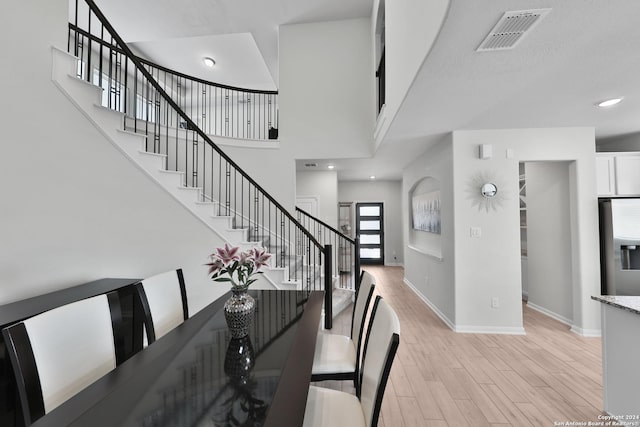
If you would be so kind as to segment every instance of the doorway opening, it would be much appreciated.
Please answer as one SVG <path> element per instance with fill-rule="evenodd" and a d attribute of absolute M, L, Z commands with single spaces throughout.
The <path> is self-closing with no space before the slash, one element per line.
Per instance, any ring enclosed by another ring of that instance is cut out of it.
<path fill-rule="evenodd" d="M 522 280 L 522 293 L 528 307 L 568 325 L 573 325 L 573 288 L 572 227 L 572 211 L 571 207 L 572 191 L 571 183 L 572 163 L 567 161 L 528 161 L 520 164 L 520 217 Z"/>
<path fill-rule="evenodd" d="M 383 203 L 356 203 L 356 233 L 360 238 L 360 245 L 359 256 L 361 264 L 376 265 L 384 265 L 384 226 Z"/>

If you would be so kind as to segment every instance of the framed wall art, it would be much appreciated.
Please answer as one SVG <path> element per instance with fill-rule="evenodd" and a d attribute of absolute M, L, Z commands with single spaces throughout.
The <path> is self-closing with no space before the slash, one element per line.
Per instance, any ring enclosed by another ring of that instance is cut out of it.
<path fill-rule="evenodd" d="M 437 234 L 441 234 L 441 205 L 440 190 L 412 196 L 412 225 L 413 229 Z"/>

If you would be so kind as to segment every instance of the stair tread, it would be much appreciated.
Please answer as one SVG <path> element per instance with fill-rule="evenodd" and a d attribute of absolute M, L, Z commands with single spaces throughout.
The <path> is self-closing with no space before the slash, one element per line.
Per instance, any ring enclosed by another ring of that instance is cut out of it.
<path fill-rule="evenodd" d="M 168 156 L 164 154 L 150 152 L 142 150 L 137 151 L 141 154 L 149 155 L 155 157 L 165 158 Z"/>
<path fill-rule="evenodd" d="M 142 139 L 146 139 L 147 136 L 127 129 L 122 129 L 118 128 L 117 131 L 117 132 L 130 135 L 136 136 L 141 138 Z"/>

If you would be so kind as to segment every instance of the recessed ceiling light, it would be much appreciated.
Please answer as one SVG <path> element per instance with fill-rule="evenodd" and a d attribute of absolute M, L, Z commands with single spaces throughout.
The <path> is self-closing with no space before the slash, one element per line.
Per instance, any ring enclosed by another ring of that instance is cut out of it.
<path fill-rule="evenodd" d="M 208 67 L 214 67 L 216 63 L 214 59 L 210 57 L 204 57 L 203 59 L 203 63 Z"/>
<path fill-rule="evenodd" d="M 374 180 L 376 178 L 375 175 L 371 175 L 369 178 L 372 180 Z"/>
<path fill-rule="evenodd" d="M 333 169 L 336 167 L 333 165 L 328 165 L 327 168 L 329 169 Z"/>
<path fill-rule="evenodd" d="M 601 108 L 608 107 L 615 105 L 621 102 L 623 98 L 613 98 L 611 99 L 605 100 L 598 103 L 596 105 Z"/>

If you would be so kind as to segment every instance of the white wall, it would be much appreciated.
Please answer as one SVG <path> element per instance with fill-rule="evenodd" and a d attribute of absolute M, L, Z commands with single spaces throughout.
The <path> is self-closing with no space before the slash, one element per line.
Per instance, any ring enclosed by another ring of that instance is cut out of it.
<path fill-rule="evenodd" d="M 640 133 L 632 133 L 617 137 L 609 138 L 596 141 L 596 148 L 598 152 L 617 152 L 636 151 L 640 151 Z"/>
<path fill-rule="evenodd" d="M 67 0 L 25 0 L 6 4 L 0 18 L 0 31 L 4 40 L 20 40 L 20 43 L 4 43 L 2 49 L 3 61 L 11 66 L 0 67 L 1 103 L 0 118 L 3 131 L 2 156 L 4 160 L 0 175 L 0 304 L 80 284 L 104 277 L 142 277 L 183 266 L 188 288 L 190 311 L 194 312 L 227 289 L 208 280 L 203 265 L 208 254 L 221 243 L 219 238 L 128 160 L 97 131 L 54 85 L 51 79 L 51 44 L 66 48 L 67 22 Z"/>
<path fill-rule="evenodd" d="M 338 224 L 338 189 L 337 172 L 333 171 L 314 171 L 308 172 L 302 171 L 298 171 L 296 175 L 296 197 L 301 197 L 316 196 L 318 199 L 318 218 L 336 229 Z"/>
<path fill-rule="evenodd" d="M 355 204 L 363 202 L 383 202 L 383 207 L 385 234 L 384 249 L 385 265 L 402 265 L 404 262 L 402 240 L 402 226 L 401 181 L 340 181 L 338 184 L 338 196 L 339 202 L 353 202 L 353 211 L 352 215 L 355 231 Z"/>
<path fill-rule="evenodd" d="M 569 174 L 569 164 L 565 162 L 525 162 L 528 245 L 528 304 L 570 325 L 573 319 L 571 240 Z"/>
<path fill-rule="evenodd" d="M 370 19 L 364 18 L 350 20 L 280 26 L 279 32 L 280 94 L 279 137 L 283 154 L 292 158 L 303 158 L 367 157 L 372 154 L 374 94 L 372 88 L 374 73 L 371 55 Z"/>
<path fill-rule="evenodd" d="M 217 143 L 223 140 L 225 144 L 220 144 L 220 148 L 244 171 L 280 204 L 292 213 L 295 203 L 295 161 L 290 157 L 283 155 L 277 143 L 262 141 L 255 142 L 235 140 L 235 143 L 229 144 L 227 138 L 212 137 L 213 141 Z"/>
<path fill-rule="evenodd" d="M 455 230 L 456 329 L 469 332 L 493 332 L 522 333 L 520 231 L 518 190 L 519 164 L 513 159 L 506 159 L 503 149 L 493 142 L 494 159 L 481 161 L 478 157 L 478 143 L 475 139 L 481 132 L 455 131 L 453 135 Z M 502 204 L 488 210 L 476 202 L 484 200 L 479 191 L 483 181 L 494 182 L 499 190 L 494 201 L 502 200 Z M 471 227 L 480 228 L 481 237 L 477 238 L 471 236 Z M 498 308 L 492 307 L 493 298 L 498 298 Z M 494 134 L 498 141 L 503 141 L 498 130 Z"/>
<path fill-rule="evenodd" d="M 449 6 L 449 0 L 426 1 L 422 0 L 415 0 L 397 1 L 389 0 L 384 2 L 386 21 L 386 93 L 384 114 L 385 119 L 377 138 L 379 144 L 396 114 L 437 36 L 446 16 Z M 375 0 L 372 16 L 372 23 L 376 22 L 379 0 Z M 371 38 L 375 36 L 373 27 Z"/>
<path fill-rule="evenodd" d="M 454 208 L 453 155 L 451 135 L 447 135 L 443 140 L 406 167 L 403 173 L 402 189 L 400 193 L 402 210 L 402 231 L 404 246 L 405 281 L 417 291 L 444 319 L 450 327 L 454 327 L 456 310 L 455 298 L 454 221 Z M 442 223 L 440 236 L 412 230 L 410 221 L 411 203 L 410 197 L 412 189 L 425 178 L 430 178 L 439 182 L 441 193 L 441 211 Z"/>
<path fill-rule="evenodd" d="M 521 326 L 520 245 L 519 240 L 518 161 L 569 161 L 569 182 L 571 229 L 572 265 L 573 331 L 586 334 L 598 334 L 600 329 L 599 306 L 589 297 L 600 293 L 598 226 L 595 167 L 595 140 L 593 128 L 557 128 L 553 129 L 533 129 L 458 131 L 453 132 L 454 162 L 456 285 L 456 324 L 465 330 L 484 329 L 515 331 Z M 481 211 L 472 205 L 470 196 L 472 178 L 481 171 L 495 178 L 501 188 L 506 188 L 507 197 L 501 207 L 494 211 Z M 478 160 L 478 144 L 493 144 L 493 158 L 489 160 Z M 471 225 L 482 228 L 482 238 L 471 239 L 469 232 Z M 491 297 L 499 297 L 500 308 L 491 308 Z"/>

